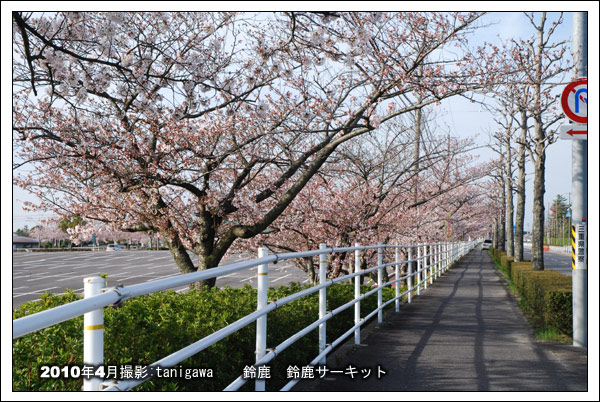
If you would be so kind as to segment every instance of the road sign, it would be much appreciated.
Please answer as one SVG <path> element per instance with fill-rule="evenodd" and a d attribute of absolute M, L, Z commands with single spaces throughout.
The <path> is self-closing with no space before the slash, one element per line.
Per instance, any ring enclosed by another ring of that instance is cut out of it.
<path fill-rule="evenodd" d="M 559 127 L 559 138 L 566 140 L 587 140 L 587 125 L 583 124 L 564 124 Z"/>
<path fill-rule="evenodd" d="M 572 122 L 582 124 L 587 124 L 587 78 L 581 78 L 569 83 L 564 89 L 561 95 L 561 106 L 564 113 Z"/>
<path fill-rule="evenodd" d="M 587 260 L 586 256 L 587 240 L 587 231 L 586 222 L 576 225 L 572 225 L 571 237 L 572 245 L 572 270 L 581 269 L 587 269 Z"/>

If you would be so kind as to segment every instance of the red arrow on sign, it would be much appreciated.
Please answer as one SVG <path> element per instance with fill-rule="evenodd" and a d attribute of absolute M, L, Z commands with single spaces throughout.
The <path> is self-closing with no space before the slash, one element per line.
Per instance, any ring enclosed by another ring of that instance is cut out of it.
<path fill-rule="evenodd" d="M 569 134 L 571 136 L 576 135 L 580 135 L 584 134 L 587 135 L 587 131 L 577 131 L 572 129 L 568 131 L 567 130 L 567 134 Z"/>

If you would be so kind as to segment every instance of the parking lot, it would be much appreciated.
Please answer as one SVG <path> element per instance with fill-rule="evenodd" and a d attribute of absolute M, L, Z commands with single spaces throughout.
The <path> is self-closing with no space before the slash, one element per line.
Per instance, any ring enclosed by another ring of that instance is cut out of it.
<path fill-rule="evenodd" d="M 25 302 L 39 299 L 44 292 L 59 294 L 71 289 L 79 293 L 83 292 L 83 279 L 87 277 L 107 273 L 108 286 L 124 285 L 125 286 L 174 276 L 180 273 L 169 251 L 151 251 L 147 250 L 131 251 L 106 251 L 13 253 L 13 309 Z M 294 282 L 308 283 L 308 276 L 290 262 L 285 261 L 269 266 L 269 287 L 276 287 Z M 250 269 L 222 276 L 217 279 L 217 286 L 241 287 L 245 284 L 256 285 L 256 267 Z M 239 254 L 222 261 L 221 266 L 258 257 L 248 254 Z M 178 291 L 186 291 L 188 286 L 174 289 Z M 197 257 L 193 255 L 193 262 L 197 264 Z"/>

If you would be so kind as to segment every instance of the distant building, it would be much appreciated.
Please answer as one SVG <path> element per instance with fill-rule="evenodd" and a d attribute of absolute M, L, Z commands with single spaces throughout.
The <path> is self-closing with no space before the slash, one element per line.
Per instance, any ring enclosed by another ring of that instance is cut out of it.
<path fill-rule="evenodd" d="M 21 236 L 13 235 L 12 248 L 15 249 L 34 248 L 38 248 L 39 246 L 39 242 L 37 239 L 26 237 Z"/>

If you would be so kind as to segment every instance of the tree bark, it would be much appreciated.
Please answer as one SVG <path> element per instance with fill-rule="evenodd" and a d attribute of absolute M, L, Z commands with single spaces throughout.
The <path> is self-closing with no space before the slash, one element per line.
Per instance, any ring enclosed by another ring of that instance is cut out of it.
<path fill-rule="evenodd" d="M 492 237 L 492 246 L 493 244 L 494 249 L 498 249 L 498 230 L 497 225 L 498 227 L 498 222 L 497 217 L 495 217 L 493 218 Z"/>
<path fill-rule="evenodd" d="M 532 270 L 544 270 L 544 258 L 543 254 L 544 238 L 544 219 L 545 209 L 544 205 L 545 183 L 544 177 L 545 171 L 545 150 L 544 143 L 538 141 L 536 148 L 537 160 L 535 161 L 533 197 L 533 215 L 532 238 Z M 536 120 L 536 131 L 541 131 L 541 124 L 539 128 Z"/>
<path fill-rule="evenodd" d="M 523 261 L 523 248 L 525 205 L 525 200 L 526 196 L 525 191 L 525 167 L 526 149 L 525 147 L 527 131 L 527 115 L 526 110 L 522 109 L 520 112 L 521 116 L 521 132 L 519 142 L 519 147 L 517 163 L 518 175 L 518 179 L 515 191 L 517 196 L 516 207 L 516 218 L 515 227 L 516 225 L 514 244 L 515 244 L 514 255 L 515 262 Z"/>
<path fill-rule="evenodd" d="M 547 139 L 544 131 L 542 118 L 541 99 L 542 62 L 543 44 L 543 29 L 546 17 L 546 13 L 541 13 L 540 29 L 538 29 L 536 62 L 536 79 L 533 86 L 534 92 L 534 97 L 533 101 L 534 109 L 533 113 L 535 136 L 534 150 L 536 158 L 534 166 L 533 213 L 532 242 L 532 270 L 544 270 L 543 240 L 544 238 L 544 214 L 545 210 L 544 205 L 545 181 L 545 152 Z"/>
<path fill-rule="evenodd" d="M 501 204 L 503 209 L 500 213 L 498 228 L 498 249 L 502 251 L 506 251 L 506 213 L 506 183 L 504 170 L 505 168 L 504 166 L 500 169 L 501 175 L 500 181 L 501 191 Z M 504 165 L 503 161 L 504 155 L 501 155 L 501 164 Z"/>
<path fill-rule="evenodd" d="M 506 137 L 506 148 L 507 146 L 506 155 L 506 168 L 505 166 L 506 174 L 506 223 L 505 227 L 506 235 L 506 245 L 507 257 L 513 257 L 514 253 L 513 223 L 513 216 L 514 210 L 512 190 L 513 186 L 512 173 L 512 154 L 510 136 L 510 130 L 507 130 Z"/>

